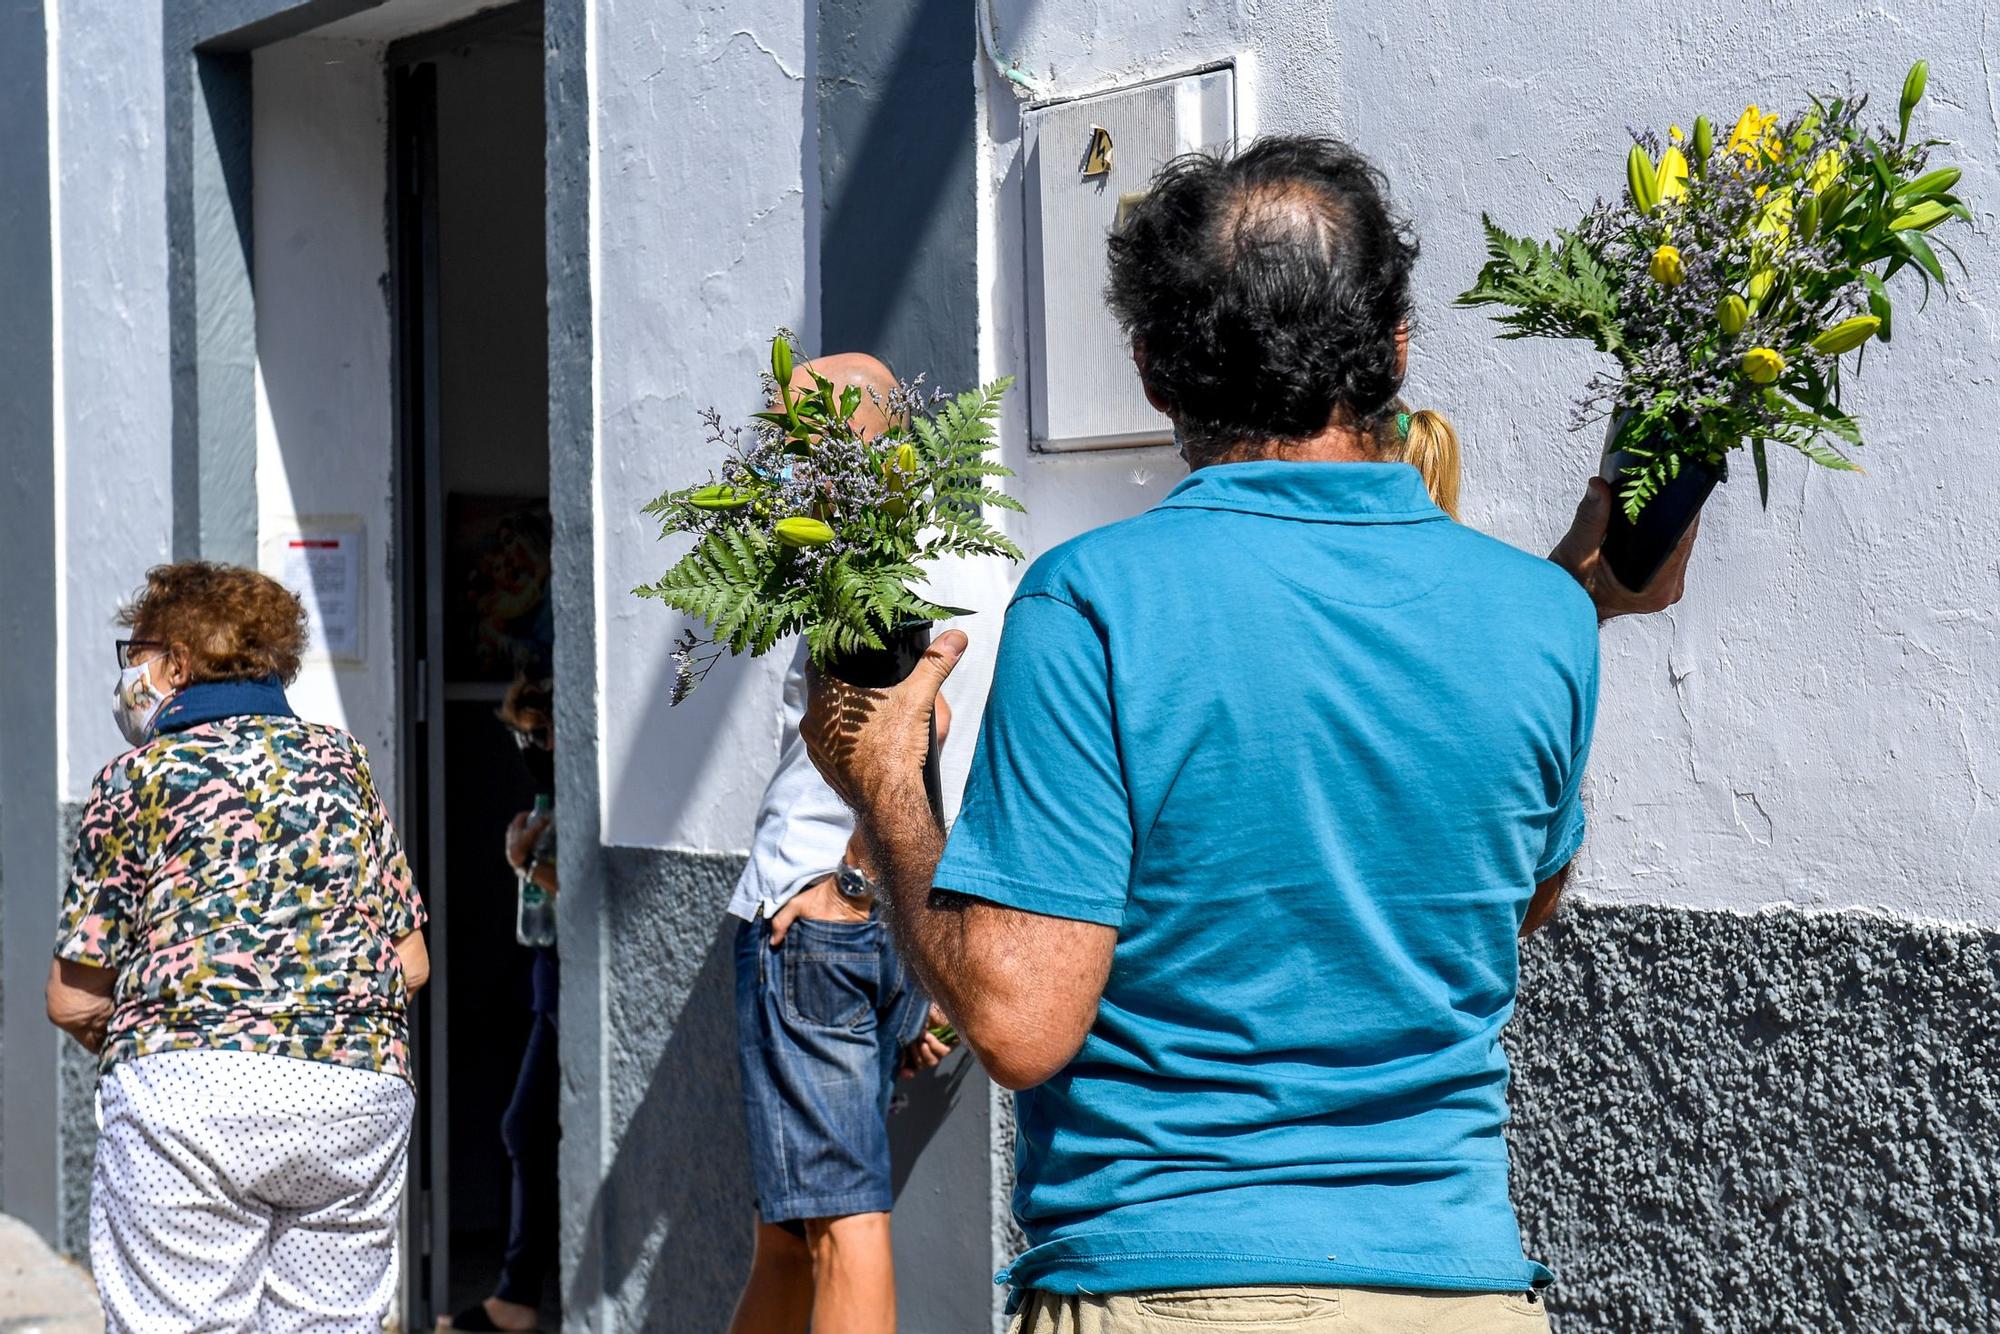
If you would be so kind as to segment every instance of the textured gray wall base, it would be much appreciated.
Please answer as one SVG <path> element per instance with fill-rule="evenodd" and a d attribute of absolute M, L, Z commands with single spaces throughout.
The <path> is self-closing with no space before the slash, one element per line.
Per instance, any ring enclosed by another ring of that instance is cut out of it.
<path fill-rule="evenodd" d="M 89 1265 L 89 1207 L 97 1134 L 96 1107 L 97 1059 L 65 1034 L 58 1042 L 57 1138 L 59 1149 L 57 1249 Z M 65 890 L 69 855 L 81 827 L 82 803 L 65 801 L 60 806 L 61 836 L 65 884 L 57 890 L 59 895 Z"/>
<path fill-rule="evenodd" d="M 1569 902 L 1550 932 L 1525 944 L 1520 1008 L 1507 1040 L 1514 1062 L 1514 1192 L 1529 1250 L 1559 1272 L 1552 1305 L 1562 1331 L 1992 1330 L 2000 1323 L 2000 936 L 1857 914 L 1727 913 Z"/>
<path fill-rule="evenodd" d="M 723 924 L 727 900 L 742 858 L 609 847 L 604 852 L 606 1083 L 600 1092 L 608 1158 L 594 1197 L 566 1194 L 564 1208 L 592 1211 L 584 1235 L 605 1247 L 603 1256 L 585 1256 L 584 1264 L 602 1264 L 613 1329 L 724 1329 L 749 1265 L 752 1201 L 741 1114 L 732 990 L 732 930 Z"/>
<path fill-rule="evenodd" d="M 58 1093 L 60 1160 L 58 1249 L 88 1267 L 90 1196 L 98 1134 L 96 1120 L 97 1058 L 65 1036 L 59 1049 L 59 1088 Z"/>
<path fill-rule="evenodd" d="M 1741 1332 L 1920 1329 L 1932 1334 L 2000 1330 L 2000 935 L 1863 915 L 1733 914 L 1661 907 L 1620 907 L 1570 900 L 1551 929 L 1523 946 L 1521 1004 L 1505 1041 L 1514 1063 L 1513 1192 L 1529 1252 L 1558 1271 L 1551 1303 L 1559 1333 L 1661 1331 Z M 995 1144 L 1011 1143 L 1011 1123 L 999 1127 Z"/>
<path fill-rule="evenodd" d="M 603 1238 L 604 1255 L 585 1252 L 579 1265 L 602 1265 L 614 1330 L 724 1329 L 749 1266 L 754 1204 L 742 1118 L 733 991 L 735 922 L 724 913 L 742 858 L 623 848 L 605 848 L 607 1087 L 602 1091 L 606 1143 L 615 1147 L 593 1199 L 566 1195 L 564 1208 L 590 1210 L 582 1235 Z M 992 1303 L 986 1080 L 962 1055 L 932 1074 L 902 1085 L 905 1104 L 890 1123 L 895 1172 L 900 1325 L 911 1334 L 956 1334 L 985 1327 Z"/>

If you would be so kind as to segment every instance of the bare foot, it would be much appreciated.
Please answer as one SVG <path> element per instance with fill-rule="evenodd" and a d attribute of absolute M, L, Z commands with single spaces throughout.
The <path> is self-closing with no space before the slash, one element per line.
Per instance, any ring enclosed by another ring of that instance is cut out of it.
<path fill-rule="evenodd" d="M 536 1308 L 500 1299 L 496 1297 L 488 1297 L 482 1304 L 486 1316 L 493 1326 L 504 1331 L 531 1331 L 537 1329 L 538 1313 Z M 461 1328 L 450 1317 L 441 1317 L 438 1321 L 436 1328 L 442 1330 Z"/>

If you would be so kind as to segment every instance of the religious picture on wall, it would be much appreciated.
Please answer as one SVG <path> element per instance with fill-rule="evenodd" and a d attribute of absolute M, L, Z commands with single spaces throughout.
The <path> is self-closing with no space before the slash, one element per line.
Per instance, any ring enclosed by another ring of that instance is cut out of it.
<path fill-rule="evenodd" d="M 545 677 L 552 669 L 553 619 L 548 595 L 551 521 L 545 498 L 497 497 L 452 493 L 447 497 L 445 544 L 445 677 L 452 682 L 507 682 L 519 672 Z"/>

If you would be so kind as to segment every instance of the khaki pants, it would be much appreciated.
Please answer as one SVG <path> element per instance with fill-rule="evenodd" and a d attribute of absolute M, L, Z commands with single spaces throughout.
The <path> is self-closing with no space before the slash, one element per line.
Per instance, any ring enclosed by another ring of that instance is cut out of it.
<path fill-rule="evenodd" d="M 1487 1331 L 1533 1333 L 1549 1329 L 1546 1304 L 1523 1293 L 1478 1294 L 1356 1287 L 1245 1287 L 1170 1291 L 1103 1296 L 1028 1293 L 1011 1327 L 1012 1334 L 1283 1334 L 1483 1334 Z"/>

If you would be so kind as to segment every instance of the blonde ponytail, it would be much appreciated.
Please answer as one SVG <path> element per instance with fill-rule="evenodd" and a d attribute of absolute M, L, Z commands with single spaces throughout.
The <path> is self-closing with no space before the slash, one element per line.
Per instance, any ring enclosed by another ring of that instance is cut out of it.
<path fill-rule="evenodd" d="M 1435 411 L 1419 410 L 1401 415 L 1407 425 L 1403 432 L 1403 459 L 1418 469 L 1434 502 L 1452 518 L 1457 520 L 1460 485 L 1460 452 L 1457 434 L 1447 418 Z"/>

